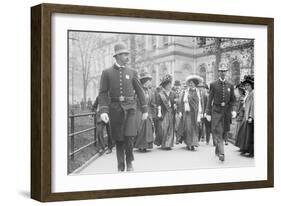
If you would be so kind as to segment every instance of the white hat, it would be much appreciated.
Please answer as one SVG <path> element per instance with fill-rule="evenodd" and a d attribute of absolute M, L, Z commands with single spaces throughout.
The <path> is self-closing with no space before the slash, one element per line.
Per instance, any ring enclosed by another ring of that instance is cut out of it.
<path fill-rule="evenodd" d="M 192 81 L 191 80 L 197 85 L 202 82 L 203 82 L 203 78 L 197 75 L 189 75 L 188 77 L 187 75 L 186 82 Z"/>
<path fill-rule="evenodd" d="M 228 71 L 228 68 L 226 64 L 222 63 L 219 65 L 218 71 Z"/>

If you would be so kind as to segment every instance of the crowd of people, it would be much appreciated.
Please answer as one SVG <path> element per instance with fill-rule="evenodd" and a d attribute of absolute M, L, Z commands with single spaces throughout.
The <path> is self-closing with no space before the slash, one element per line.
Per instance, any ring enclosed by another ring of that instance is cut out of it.
<path fill-rule="evenodd" d="M 254 157 L 254 80 L 253 76 L 245 76 L 243 81 L 238 85 L 235 86 L 226 80 L 226 74 L 228 70 L 227 65 L 221 65 L 218 70 L 219 74 L 219 78 L 208 86 L 199 75 L 190 75 L 186 77 L 185 84 L 182 85 L 180 81 L 173 81 L 172 76 L 168 74 L 162 78 L 159 87 L 155 88 L 152 87 L 152 78 L 147 72 L 143 72 L 138 75 L 133 69 L 127 68 L 128 58 L 129 52 L 124 44 L 117 44 L 114 49 L 116 62 L 111 68 L 104 70 L 101 77 L 100 90 L 94 109 L 98 111 L 99 116 L 97 136 L 101 142 L 103 139 L 103 131 L 105 127 L 107 128 L 109 149 L 110 153 L 113 146 L 116 145 L 117 162 L 118 172 L 123 172 L 127 167 L 127 171 L 133 171 L 132 161 L 134 161 L 133 148 L 137 148 L 141 153 L 151 149 L 155 146 L 160 147 L 164 150 L 172 150 L 175 144 L 185 144 L 188 151 L 196 151 L 199 146 L 199 141 L 205 141 L 209 145 L 212 136 L 212 144 L 215 148 L 215 153 L 221 162 L 225 160 L 224 145 L 228 143 L 227 139 L 230 131 L 230 126 L 233 120 L 236 119 L 236 126 L 235 131 L 232 131 L 236 139 L 235 145 L 240 148 L 241 155 Z M 235 87 L 239 92 L 235 95 Z"/>

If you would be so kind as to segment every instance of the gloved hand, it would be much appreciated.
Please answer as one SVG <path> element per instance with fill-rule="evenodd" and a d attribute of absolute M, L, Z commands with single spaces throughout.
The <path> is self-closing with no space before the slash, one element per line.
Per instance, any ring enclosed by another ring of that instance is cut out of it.
<path fill-rule="evenodd" d="M 146 120 L 148 117 L 148 113 L 146 112 L 147 113 L 143 113 L 142 116 L 142 120 Z"/>
<path fill-rule="evenodd" d="M 236 111 L 232 111 L 232 118 L 236 118 L 237 114 Z"/>
<path fill-rule="evenodd" d="M 210 123 L 211 119 L 211 115 L 206 115 L 207 122 L 208 120 Z"/>
<path fill-rule="evenodd" d="M 252 123 L 253 121 L 253 120 L 250 116 L 248 119 L 248 123 Z"/>
<path fill-rule="evenodd" d="M 107 113 L 102 113 L 101 115 L 101 119 L 103 122 L 108 123 L 109 122 L 109 118 Z"/>

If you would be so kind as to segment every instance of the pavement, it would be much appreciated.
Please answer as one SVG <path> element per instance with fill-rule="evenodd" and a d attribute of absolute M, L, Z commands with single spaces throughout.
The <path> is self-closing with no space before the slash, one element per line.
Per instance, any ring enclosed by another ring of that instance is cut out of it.
<path fill-rule="evenodd" d="M 251 167 L 255 167 L 255 162 L 254 158 L 245 157 L 240 155 L 237 147 L 230 143 L 225 147 L 225 161 L 221 162 L 215 154 L 215 147 L 211 145 L 208 145 L 204 142 L 200 142 L 200 146 L 196 148 L 196 151 L 187 151 L 185 144 L 180 144 L 176 145 L 170 150 L 164 150 L 154 145 L 154 148 L 144 153 L 140 152 L 135 148 L 134 153 L 135 160 L 133 163 L 134 168 L 134 172 L 168 171 L 198 169 L 224 168 Z M 73 175 L 107 174 L 113 173 L 117 173 L 117 163 L 116 152 L 113 148 L 113 152 L 109 154 L 105 154 L 100 157 L 96 159 Z"/>

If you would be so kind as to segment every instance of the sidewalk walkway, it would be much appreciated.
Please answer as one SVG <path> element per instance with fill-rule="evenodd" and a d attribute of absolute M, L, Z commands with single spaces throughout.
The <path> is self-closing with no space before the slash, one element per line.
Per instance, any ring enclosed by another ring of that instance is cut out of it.
<path fill-rule="evenodd" d="M 236 167 L 250 167 L 254 166 L 254 158 L 250 158 L 241 156 L 239 152 L 237 147 L 232 144 L 225 146 L 225 154 L 226 158 L 224 162 L 219 161 L 217 157 L 214 153 L 215 147 L 210 145 L 206 145 L 205 142 L 200 142 L 200 145 L 197 149 L 197 151 L 188 151 L 184 145 L 185 144 L 175 145 L 172 150 L 168 151 L 157 148 L 154 144 L 154 148 L 152 150 L 145 153 L 141 153 L 137 150 L 134 150 L 135 161 L 133 162 L 134 168 L 134 172 L 161 171 L 176 170 L 199 169 L 215 168 Z M 114 149 L 111 154 L 105 154 L 91 163 L 77 174 L 72 174 L 75 175 L 98 174 L 113 173 L 117 172 L 117 165 L 116 152 Z"/>

